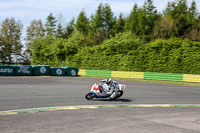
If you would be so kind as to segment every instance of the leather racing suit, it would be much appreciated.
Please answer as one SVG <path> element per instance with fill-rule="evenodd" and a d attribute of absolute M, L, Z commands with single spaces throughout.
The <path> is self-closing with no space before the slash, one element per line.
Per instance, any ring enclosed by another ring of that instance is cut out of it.
<path fill-rule="evenodd" d="M 109 84 L 106 85 L 109 87 L 103 87 L 101 88 L 102 90 L 103 91 L 107 94 L 111 94 L 109 98 L 111 99 L 115 99 L 118 94 L 119 87 L 117 82 L 115 81 L 113 81 Z M 107 82 L 107 79 L 102 79 L 104 80 L 100 80 L 100 82 Z"/>

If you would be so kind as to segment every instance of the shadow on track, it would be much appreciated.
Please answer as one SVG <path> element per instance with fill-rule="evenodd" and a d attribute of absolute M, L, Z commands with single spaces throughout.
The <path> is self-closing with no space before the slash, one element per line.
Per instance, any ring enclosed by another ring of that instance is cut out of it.
<path fill-rule="evenodd" d="M 108 99 L 95 99 L 92 101 L 103 101 L 116 102 L 132 102 L 134 100 L 121 98 L 119 99 L 112 100 Z"/>

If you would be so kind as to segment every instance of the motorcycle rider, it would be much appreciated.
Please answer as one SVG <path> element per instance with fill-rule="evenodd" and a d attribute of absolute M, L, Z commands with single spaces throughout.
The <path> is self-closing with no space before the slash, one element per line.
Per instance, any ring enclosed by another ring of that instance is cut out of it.
<path fill-rule="evenodd" d="M 115 98 L 118 94 L 119 87 L 117 82 L 112 80 L 111 78 L 107 78 L 107 79 L 100 80 L 100 82 L 105 82 L 107 84 L 108 88 L 103 87 L 99 87 L 101 88 L 101 91 L 108 93 L 106 94 L 111 93 L 111 96 L 109 97 L 111 100 Z"/>

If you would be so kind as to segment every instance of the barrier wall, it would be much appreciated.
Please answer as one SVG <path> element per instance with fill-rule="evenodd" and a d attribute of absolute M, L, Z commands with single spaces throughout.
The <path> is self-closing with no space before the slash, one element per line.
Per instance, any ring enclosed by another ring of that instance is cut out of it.
<path fill-rule="evenodd" d="M 14 75 L 19 76 L 32 76 L 33 75 L 33 71 L 32 66 L 28 65 L 24 66 L 22 65 L 18 65 L 20 66 L 13 66 L 15 70 L 15 71 Z"/>
<path fill-rule="evenodd" d="M 66 74 L 66 67 L 52 67 L 50 68 L 51 74 L 51 76 L 65 76 Z"/>
<path fill-rule="evenodd" d="M 200 75 L 184 74 L 183 75 L 183 81 L 190 82 L 200 82 Z"/>
<path fill-rule="evenodd" d="M 74 67 L 51 67 L 48 65 L 33 65 L 35 66 L 27 65 L 0 65 L 0 76 L 45 76 L 43 75 L 48 76 L 77 76 L 79 71 L 79 69 Z"/>
<path fill-rule="evenodd" d="M 144 72 L 144 79 L 160 80 L 164 80 L 177 81 L 183 81 L 183 74 L 179 74 L 167 73 L 158 73 L 148 72 Z"/>
<path fill-rule="evenodd" d="M 67 67 L 66 70 L 66 76 L 77 76 L 78 74 L 79 69 L 74 67 Z"/>
<path fill-rule="evenodd" d="M 7 66 L 0 66 L 0 76 L 14 76 L 15 74 L 15 67 L 13 66 L 9 66 L 5 65 Z"/>
<path fill-rule="evenodd" d="M 169 73 L 165 73 L 147 72 L 136 72 L 118 71 L 114 71 L 96 70 L 88 70 L 80 69 L 78 75 L 83 76 L 98 76 L 107 77 L 124 78 L 141 79 L 159 80 L 177 81 L 194 82 L 199 82 L 200 84 L 200 75 L 184 74 Z"/>
<path fill-rule="evenodd" d="M 125 78 L 132 78 L 143 79 L 144 75 L 144 73 L 142 72 L 128 72 L 116 71 L 112 71 L 111 76 L 112 77 Z"/>
<path fill-rule="evenodd" d="M 76 75 L 85 76 L 92 76 L 109 77 L 124 78 L 143 79 L 162 80 L 176 81 L 195 82 L 200 83 L 200 75 L 188 74 L 184 74 L 166 73 L 146 72 L 136 72 L 120 71 L 116 71 L 96 70 L 88 70 L 80 69 L 73 67 L 51 67 L 47 65 L 38 65 L 34 66 L 22 65 L 0 65 L 0 76 L 33 76 L 35 75 L 40 76 L 44 75 L 59 76 L 78 76 Z"/>
<path fill-rule="evenodd" d="M 80 69 L 78 73 L 78 75 L 82 76 L 86 76 L 86 70 Z"/>
<path fill-rule="evenodd" d="M 48 65 L 36 65 L 32 67 L 34 72 L 34 74 L 32 75 L 38 76 L 42 76 L 46 75 L 44 76 L 50 75 L 50 66 Z"/>
<path fill-rule="evenodd" d="M 89 76 L 98 76 L 107 77 L 111 77 L 111 71 L 101 70 L 86 70 L 86 75 Z"/>

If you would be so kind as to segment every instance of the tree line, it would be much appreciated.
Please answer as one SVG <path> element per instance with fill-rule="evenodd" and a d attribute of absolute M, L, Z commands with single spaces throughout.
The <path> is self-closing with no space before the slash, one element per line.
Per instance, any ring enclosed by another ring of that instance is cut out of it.
<path fill-rule="evenodd" d="M 2 22 L 0 32 L 0 61 L 3 63 L 12 63 L 13 55 L 18 55 L 23 62 L 29 63 L 31 58 L 31 64 L 49 64 L 54 66 L 65 65 L 71 65 L 83 68 L 98 69 L 121 70 L 129 70 L 128 66 L 144 63 L 144 59 L 139 61 L 135 64 L 129 64 L 134 61 L 133 54 L 143 54 L 137 52 L 156 42 L 161 42 L 166 41 L 164 44 L 168 46 L 172 43 L 166 40 L 180 39 L 186 42 L 190 41 L 195 43 L 200 41 L 200 15 L 197 9 L 195 1 L 188 5 L 186 0 L 177 0 L 169 2 L 163 12 L 158 12 L 152 0 L 146 0 L 141 8 L 136 4 L 133 5 L 133 9 L 128 16 L 124 16 L 121 12 L 120 16 L 115 16 L 111 9 L 110 5 L 101 3 L 97 8 L 94 14 L 88 17 L 83 9 L 77 18 L 73 18 L 65 27 L 50 13 L 44 24 L 41 20 L 33 20 L 27 28 L 25 42 L 26 40 L 26 49 L 22 54 L 22 44 L 20 38 L 22 30 L 22 24 L 13 18 L 8 18 Z M 117 67 L 119 59 L 125 58 L 126 56 L 128 62 L 124 62 L 125 65 L 123 69 Z M 99 66 L 104 66 L 104 68 L 98 67 L 99 68 L 94 67 L 92 61 L 96 60 L 100 62 L 95 64 Z M 109 59 L 111 62 L 104 63 L 110 67 L 105 67 L 102 63 Z M 97 56 L 99 57 L 94 60 L 89 60 L 92 58 Z M 140 71 L 140 68 L 132 70 Z M 135 38 L 137 42 L 131 40 Z M 166 62 L 169 58 L 165 57 Z M 146 71 L 146 69 L 141 69 L 142 71 Z M 163 56 L 170 56 L 165 54 Z M 190 47 L 194 47 L 191 44 Z M 196 48 L 199 45 L 195 45 Z"/>

